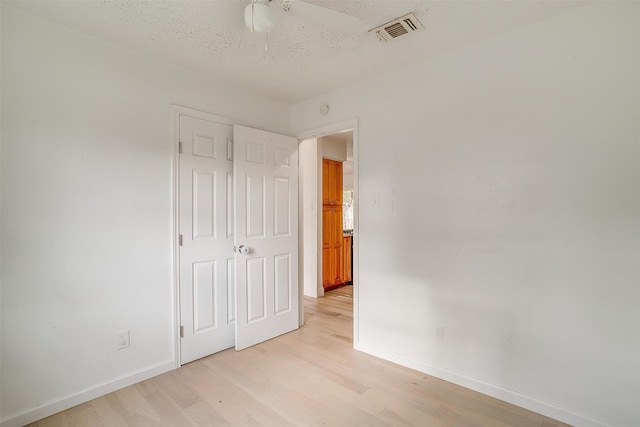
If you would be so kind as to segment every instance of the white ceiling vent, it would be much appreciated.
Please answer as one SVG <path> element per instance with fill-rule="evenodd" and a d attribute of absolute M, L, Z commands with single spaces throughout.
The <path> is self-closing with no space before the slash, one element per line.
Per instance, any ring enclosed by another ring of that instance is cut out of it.
<path fill-rule="evenodd" d="M 387 42 L 410 33 L 424 29 L 423 25 L 420 22 L 415 16 L 415 15 L 411 13 L 382 25 L 369 31 L 369 33 L 375 34 L 381 42 Z"/>

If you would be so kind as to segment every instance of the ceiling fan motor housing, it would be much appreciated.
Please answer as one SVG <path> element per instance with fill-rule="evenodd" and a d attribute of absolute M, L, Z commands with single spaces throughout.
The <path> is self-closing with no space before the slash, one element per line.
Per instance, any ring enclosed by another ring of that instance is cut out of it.
<path fill-rule="evenodd" d="M 271 10 L 268 3 L 263 2 L 253 1 L 248 5 L 247 5 L 244 12 L 245 24 L 252 32 L 259 32 L 264 33 L 271 32 L 274 27 L 274 22 Z"/>

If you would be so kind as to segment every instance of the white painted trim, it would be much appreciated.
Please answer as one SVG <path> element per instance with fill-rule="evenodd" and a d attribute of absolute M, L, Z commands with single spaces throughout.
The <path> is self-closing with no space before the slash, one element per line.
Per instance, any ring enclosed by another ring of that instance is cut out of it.
<path fill-rule="evenodd" d="M 262 128 L 250 123 L 240 120 L 229 118 L 206 112 L 175 104 L 172 104 L 171 108 L 173 117 L 177 117 L 180 115 L 185 115 L 191 117 L 228 125 L 240 125 L 260 129 Z"/>
<path fill-rule="evenodd" d="M 303 230 L 304 224 L 303 217 L 304 211 L 302 179 L 300 175 L 300 147 L 302 140 L 298 140 L 298 204 L 297 208 L 298 212 L 298 288 L 298 328 L 303 327 L 305 322 L 304 315 L 304 241 Z"/>
<path fill-rule="evenodd" d="M 314 138 L 316 146 L 315 148 L 316 160 L 315 168 L 316 174 L 316 198 L 315 203 L 317 211 L 316 214 L 316 241 L 317 245 L 316 258 L 316 297 L 323 297 L 325 293 L 323 285 L 323 269 L 324 263 L 323 259 L 324 255 L 322 247 L 323 247 L 323 239 L 324 233 L 323 228 L 324 226 L 322 209 L 323 211 L 323 159 L 324 143 L 321 138 Z"/>
<path fill-rule="evenodd" d="M 179 198 L 179 175 L 179 116 L 187 110 L 183 107 L 172 105 L 171 109 L 172 131 L 171 141 L 172 149 L 172 184 L 171 195 L 173 203 L 173 208 L 171 213 L 172 231 L 173 236 L 171 252 L 172 262 L 172 289 L 173 313 L 174 324 L 172 341 L 175 365 L 176 369 L 181 366 L 180 329 L 180 303 L 179 280 Z"/>
<path fill-rule="evenodd" d="M 374 356 L 455 384 L 503 401 L 535 412 L 568 424 L 583 427 L 611 427 L 609 424 L 583 416 L 520 393 L 497 386 L 450 371 L 430 365 L 391 351 L 383 349 L 354 340 L 355 349 Z"/>
<path fill-rule="evenodd" d="M 175 364 L 173 359 L 154 366 L 137 371 L 122 377 L 117 378 L 112 381 L 98 385 L 90 389 L 75 393 L 68 396 L 45 403 L 37 408 L 26 411 L 1 421 L 0 427 L 20 427 L 29 424 L 67 409 L 129 386 L 170 371 L 174 370 Z"/>
<path fill-rule="evenodd" d="M 359 279 L 359 202 L 360 195 L 359 180 L 359 125 L 356 118 L 353 128 L 353 149 L 354 185 L 353 204 L 354 226 L 352 236 L 352 246 L 353 252 L 352 261 L 353 269 L 352 274 L 353 294 L 353 335 L 354 343 L 359 342 L 359 304 L 360 300 L 359 295 L 360 284 Z"/>
<path fill-rule="evenodd" d="M 316 140 L 315 144 L 317 144 L 316 138 L 299 138 L 298 141 L 298 288 L 299 306 L 298 310 L 299 322 L 299 327 L 304 326 L 305 322 L 304 310 L 305 298 L 305 259 L 306 243 L 304 237 L 304 230 L 305 226 L 304 213 L 305 208 L 304 201 L 304 195 L 305 189 L 303 183 L 300 151 L 300 147 L 303 142 L 307 140 Z M 316 298 L 318 295 L 316 291 Z"/>
<path fill-rule="evenodd" d="M 359 125 L 358 118 L 354 118 L 303 131 L 297 135 L 299 141 L 311 138 L 317 138 L 349 130 L 353 131 L 353 147 L 354 151 L 353 155 L 354 171 L 354 227 L 352 240 L 353 244 L 353 275 L 352 279 L 353 289 L 353 331 L 354 343 L 358 342 L 359 338 L 359 224 L 359 173 Z M 320 281 L 318 288 L 321 288 L 322 270 L 321 250 L 318 260 L 319 281 Z M 318 218 L 319 230 L 322 226 L 322 218 Z M 322 215 L 322 210 L 318 208 L 318 216 Z M 320 193 L 319 199 L 321 207 L 322 196 Z M 319 236 L 323 236 L 320 231 Z"/>
<path fill-rule="evenodd" d="M 296 136 L 300 140 L 312 138 L 317 138 L 334 134 L 344 131 L 352 129 L 355 131 L 358 125 L 358 119 L 354 118 L 326 125 L 316 128 L 309 130 L 303 131 Z"/>

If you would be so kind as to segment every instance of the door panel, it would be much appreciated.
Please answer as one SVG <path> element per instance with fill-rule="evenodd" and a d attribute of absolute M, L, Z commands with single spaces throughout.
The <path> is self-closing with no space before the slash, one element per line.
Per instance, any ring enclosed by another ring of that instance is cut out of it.
<path fill-rule="evenodd" d="M 247 305 L 247 319 L 248 323 L 259 321 L 265 319 L 266 307 L 266 280 L 265 275 L 266 265 L 264 257 L 255 257 L 247 260 L 246 267 L 247 275 L 246 273 Z"/>
<path fill-rule="evenodd" d="M 322 226 L 322 267 L 323 287 L 331 286 L 333 282 L 332 272 L 334 271 L 333 267 L 332 250 L 332 232 L 330 210 L 332 207 L 328 205 L 323 205 Z"/>
<path fill-rule="evenodd" d="M 290 178 L 286 177 L 274 177 L 274 235 L 278 237 L 286 237 L 291 235 L 291 220 L 290 216 L 291 212 L 290 199 L 291 193 L 290 182 Z"/>
<path fill-rule="evenodd" d="M 199 333 L 211 328 L 216 328 L 216 275 L 215 273 L 216 265 L 215 261 L 207 261 L 203 262 L 198 262 L 193 264 L 193 278 L 194 322 L 193 329 L 195 333 Z"/>
<path fill-rule="evenodd" d="M 323 205 L 327 205 L 331 204 L 330 199 L 330 190 L 331 186 L 330 181 L 330 173 L 331 169 L 329 160 L 323 157 L 322 162 L 322 185 Z"/>
<path fill-rule="evenodd" d="M 193 216 L 192 220 L 193 224 L 193 239 L 210 238 L 215 238 L 215 221 L 216 217 L 215 212 L 216 208 L 215 191 L 216 172 L 200 170 L 193 170 L 193 208 L 192 210 Z"/>
<path fill-rule="evenodd" d="M 179 232 L 182 236 L 182 245 L 179 249 L 180 322 L 184 329 L 184 335 L 181 340 L 181 363 L 185 363 L 230 347 L 234 345 L 235 321 L 233 235 L 233 186 L 233 164 L 229 157 L 233 134 L 231 126 L 180 115 L 178 125 L 182 152 L 179 159 Z"/>
<path fill-rule="evenodd" d="M 275 264 L 275 310 L 276 314 L 285 313 L 291 309 L 291 279 L 290 275 L 291 271 L 291 264 L 290 262 L 291 256 L 288 254 L 274 256 Z"/>
<path fill-rule="evenodd" d="M 342 210 L 340 206 L 325 205 L 323 208 L 323 261 L 323 286 L 326 288 L 343 283 L 342 270 L 343 266 L 342 251 L 343 234 L 342 233 Z"/>
<path fill-rule="evenodd" d="M 342 219 L 341 210 L 338 206 L 331 209 L 332 245 L 332 259 L 334 260 L 333 271 L 333 283 L 337 285 L 342 283 L 342 279 L 341 275 L 342 265 L 341 253 L 342 245 L 342 228 L 341 223 Z"/>
<path fill-rule="evenodd" d="M 236 349 L 242 349 L 298 328 L 298 141 L 293 138 L 241 126 L 234 126 L 235 155 L 234 160 L 234 175 L 236 179 L 236 245 L 248 247 L 248 253 L 236 252 Z"/>
<path fill-rule="evenodd" d="M 233 329 L 233 339 L 235 343 L 235 314 L 236 310 L 235 303 L 235 258 L 229 258 L 226 260 L 227 278 L 227 323 L 234 326 Z M 230 348 L 233 344 L 229 345 Z"/>
<path fill-rule="evenodd" d="M 343 167 L 342 162 L 335 161 L 331 163 L 332 170 L 330 176 L 332 179 L 332 187 L 333 194 L 331 198 L 333 199 L 333 204 L 337 206 L 342 206 L 343 179 Z"/>
<path fill-rule="evenodd" d="M 265 201 L 266 184 L 264 175 L 256 175 L 246 174 L 246 187 L 245 191 L 246 201 L 246 212 L 247 214 L 245 223 L 246 227 L 245 234 L 247 238 L 265 238 L 265 224 L 266 220 Z"/>
<path fill-rule="evenodd" d="M 325 290 L 331 288 L 344 282 L 343 272 L 342 241 L 342 165 L 341 162 L 324 158 L 322 162 L 323 166 L 323 199 L 324 203 L 323 208 L 323 270 L 322 274 L 323 280 L 323 286 Z"/>

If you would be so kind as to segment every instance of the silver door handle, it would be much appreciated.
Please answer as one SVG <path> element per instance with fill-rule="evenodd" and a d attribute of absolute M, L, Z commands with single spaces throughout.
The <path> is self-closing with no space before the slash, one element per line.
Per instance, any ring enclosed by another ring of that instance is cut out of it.
<path fill-rule="evenodd" d="M 238 248 L 238 252 L 242 254 L 249 254 L 251 250 L 250 249 L 249 247 L 244 245 L 240 245 Z"/>

